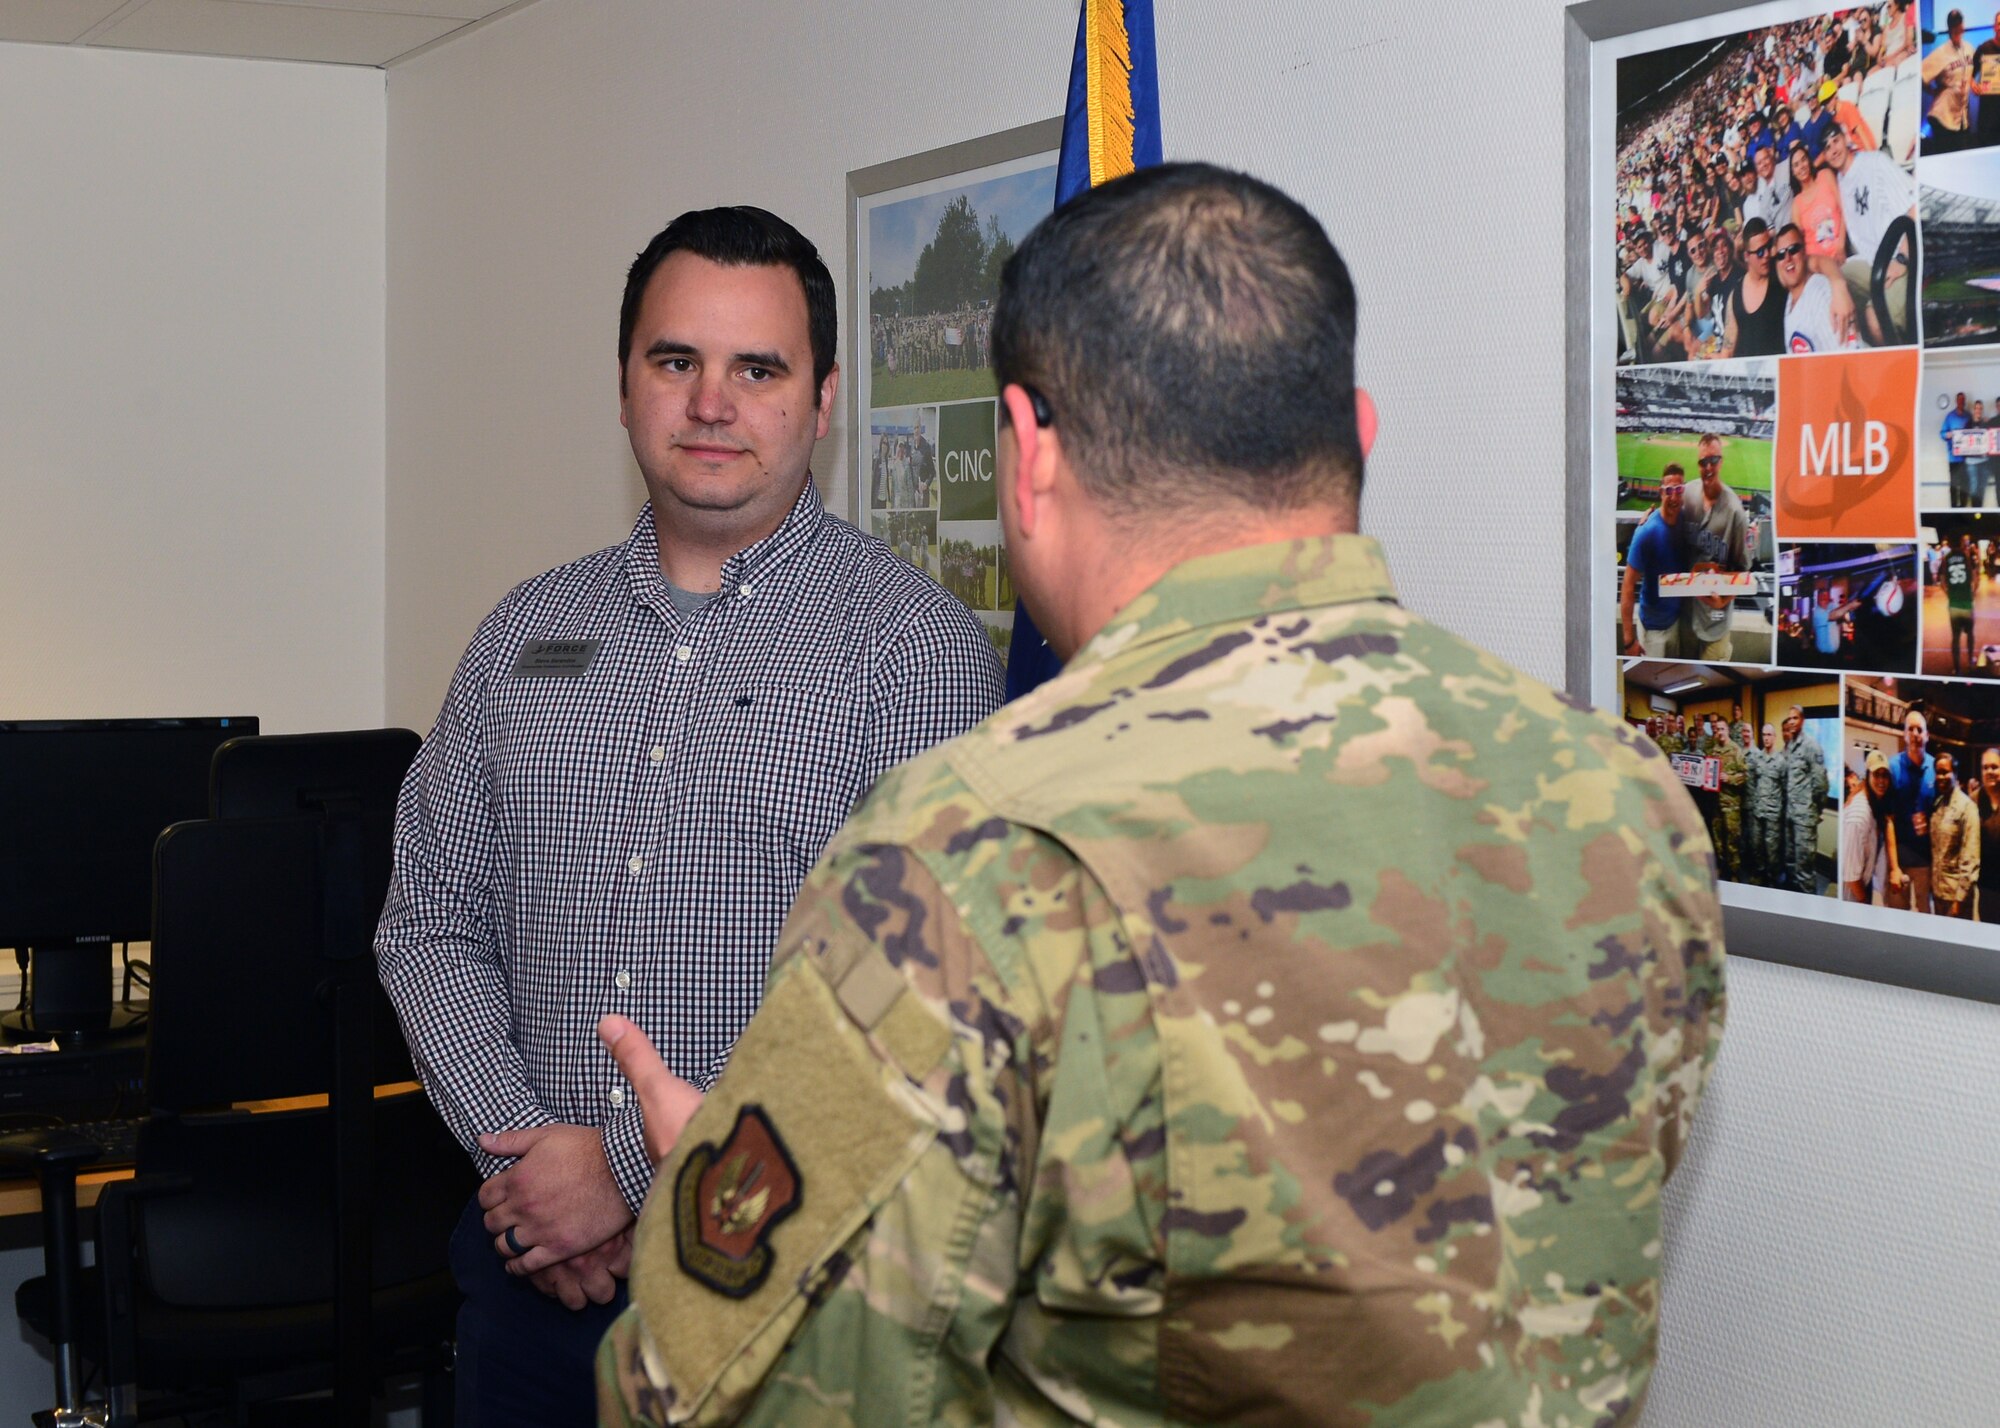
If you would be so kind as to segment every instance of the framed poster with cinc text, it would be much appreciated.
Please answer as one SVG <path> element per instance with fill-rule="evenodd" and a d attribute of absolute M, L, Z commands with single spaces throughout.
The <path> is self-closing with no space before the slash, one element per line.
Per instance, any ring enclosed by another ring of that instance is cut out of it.
<path fill-rule="evenodd" d="M 850 259 L 845 307 L 849 317 L 850 519 L 943 584 L 975 613 L 1005 660 L 1011 635 L 1015 597 L 999 521 L 995 469 L 998 397 L 990 366 L 990 322 L 1001 269 L 1022 238 L 1053 210 L 1060 118 L 849 173 Z"/>

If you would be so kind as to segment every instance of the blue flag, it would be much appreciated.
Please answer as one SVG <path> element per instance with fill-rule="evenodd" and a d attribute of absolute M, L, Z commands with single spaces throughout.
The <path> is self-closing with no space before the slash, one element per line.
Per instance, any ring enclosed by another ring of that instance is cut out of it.
<path fill-rule="evenodd" d="M 1162 160 L 1162 150 L 1152 0 L 1083 0 L 1073 55 L 1055 195 L 1057 207 L 1097 184 Z M 1006 695 L 1011 701 L 1059 674 L 1063 665 L 1035 627 L 1026 607 L 1018 602 L 1006 674 Z"/>

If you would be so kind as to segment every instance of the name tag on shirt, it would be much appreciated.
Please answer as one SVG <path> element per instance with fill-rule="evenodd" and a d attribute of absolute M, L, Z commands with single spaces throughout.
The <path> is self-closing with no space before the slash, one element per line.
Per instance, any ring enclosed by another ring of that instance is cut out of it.
<path fill-rule="evenodd" d="M 603 641 L 594 638 L 562 640 L 550 639 L 533 640 L 524 645 L 511 670 L 512 677 L 521 678 L 546 677 L 576 677 L 586 672 L 594 662 Z"/>

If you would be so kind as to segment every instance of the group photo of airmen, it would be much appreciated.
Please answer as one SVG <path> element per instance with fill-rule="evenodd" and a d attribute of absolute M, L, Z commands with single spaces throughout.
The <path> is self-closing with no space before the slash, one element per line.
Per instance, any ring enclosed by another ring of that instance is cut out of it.
<path fill-rule="evenodd" d="M 1625 716 L 1665 753 L 1700 810 L 1716 852 L 1719 876 L 1726 880 L 1823 896 L 1837 894 L 1838 852 L 1829 754 L 1838 744 L 1840 686 L 1821 677 L 1676 663 L 1628 665 L 1624 673 Z"/>

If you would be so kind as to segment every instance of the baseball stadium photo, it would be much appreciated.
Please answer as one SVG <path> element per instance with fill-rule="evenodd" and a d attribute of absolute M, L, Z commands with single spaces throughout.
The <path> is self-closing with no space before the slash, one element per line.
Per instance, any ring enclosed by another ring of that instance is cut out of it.
<path fill-rule="evenodd" d="M 1844 785 L 1840 832 L 1841 896 L 1847 900 L 1982 923 L 2000 923 L 2000 880 L 1989 870 L 1994 841 L 1983 825 L 2000 817 L 2000 687 L 1963 682 L 1857 676 L 1846 679 L 1844 767 L 1835 773 Z"/>
<path fill-rule="evenodd" d="M 1829 791 L 1838 793 L 1838 780 L 1828 775 L 1840 738 L 1840 680 L 1828 676 L 1667 661 L 1641 661 L 1623 669 L 1620 696 L 1625 721 L 1654 740 L 1686 786 L 1707 823 L 1722 879 L 1828 897 L 1837 896 L 1838 825 Z"/>
<path fill-rule="evenodd" d="M 1772 473 L 1776 401 L 1774 361 L 1759 359 L 1719 364 L 1622 370 L 1616 375 L 1617 528 L 1620 651 L 1630 656 L 1697 658 L 1710 663 L 1769 663 L 1772 657 L 1773 527 Z M 1677 486 L 1679 495 L 1663 500 L 1663 484 Z"/>
<path fill-rule="evenodd" d="M 1939 512 L 1923 516 L 1922 670 L 1925 675 L 1988 679 L 2000 679 L 2000 513 L 1968 514 Z"/>
<path fill-rule="evenodd" d="M 1724 483 L 1740 497 L 1751 520 L 1760 524 L 1768 563 L 1774 439 L 1777 410 L 1774 361 L 1751 359 L 1725 364 L 1623 370 L 1616 374 L 1617 404 L 1618 510 L 1644 512 L 1657 504 L 1659 477 L 1666 464 L 1679 463 L 1688 482 L 1697 479 L 1698 442 L 1711 431 L 1725 437 Z"/>
<path fill-rule="evenodd" d="M 1778 557 L 1778 663 L 1819 669 L 1914 673 L 1917 644 L 1918 589 L 1916 547 L 1907 543 L 1805 543 L 1781 547 Z"/>
<path fill-rule="evenodd" d="M 1922 240 L 1922 304 L 1923 345 L 1927 348 L 1965 347 L 2000 342 L 2000 151 L 1981 150 L 1926 160 L 1922 166 L 1919 205 Z"/>

